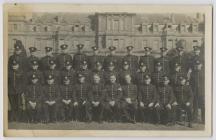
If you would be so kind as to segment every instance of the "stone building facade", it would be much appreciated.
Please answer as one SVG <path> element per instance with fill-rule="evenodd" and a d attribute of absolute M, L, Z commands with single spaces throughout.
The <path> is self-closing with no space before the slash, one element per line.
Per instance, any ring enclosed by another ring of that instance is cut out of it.
<path fill-rule="evenodd" d="M 125 47 L 132 44 L 136 50 L 133 51 L 139 55 L 143 52 L 143 47 L 147 46 L 152 48 L 154 53 L 158 52 L 160 47 L 166 46 L 169 49 L 175 48 L 179 41 L 182 41 L 187 51 L 191 51 L 194 45 L 203 45 L 204 35 L 204 16 L 200 13 L 195 13 L 190 15 L 178 14 L 147 14 L 125 13 L 94 13 L 86 14 L 64 13 L 34 13 L 30 15 L 9 15 L 8 21 L 9 29 L 8 27 L 9 45 L 9 49 L 10 55 L 13 51 L 13 46 L 16 39 L 18 39 L 22 41 L 28 53 L 28 48 L 34 46 L 38 48 L 38 56 L 44 56 L 44 46 L 51 46 L 57 54 L 59 51 L 59 47 L 63 42 L 70 46 L 69 50 L 71 54 L 76 53 L 76 44 L 82 43 L 85 45 L 84 50 L 87 53 L 91 53 L 91 47 L 95 46 L 99 47 L 102 54 L 106 55 L 108 46 L 113 45 L 117 47 L 117 53 L 121 54 L 125 51 Z"/>

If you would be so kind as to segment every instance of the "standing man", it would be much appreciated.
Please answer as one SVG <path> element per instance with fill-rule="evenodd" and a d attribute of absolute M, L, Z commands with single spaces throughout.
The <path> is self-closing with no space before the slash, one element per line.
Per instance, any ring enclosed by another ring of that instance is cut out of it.
<path fill-rule="evenodd" d="M 30 69 L 28 73 L 27 74 L 27 79 L 30 79 L 30 81 L 28 81 L 28 84 L 32 82 L 31 77 L 33 74 L 37 76 L 38 80 L 38 83 L 43 84 L 44 84 L 44 77 L 43 73 L 39 70 L 39 65 L 37 60 L 32 60 L 30 64 Z"/>
<path fill-rule="evenodd" d="M 170 72 L 170 61 L 167 55 L 168 51 L 168 49 L 164 47 L 160 48 L 161 52 L 161 56 L 155 61 L 157 62 L 155 63 L 160 62 L 162 67 L 162 71 L 167 74 L 171 73 Z"/>
<path fill-rule="evenodd" d="M 144 47 L 144 56 L 141 56 L 139 62 L 140 63 L 144 63 L 146 65 L 147 69 L 150 73 L 154 72 L 155 59 L 154 58 L 151 54 L 151 52 L 152 48 L 148 47 Z"/>
<path fill-rule="evenodd" d="M 137 110 L 137 102 L 138 92 L 137 87 L 136 85 L 132 83 L 132 78 L 130 74 L 126 74 L 124 78 L 125 78 L 125 82 L 123 83 L 126 83 L 122 85 L 123 101 L 122 105 L 124 117 L 125 117 L 126 121 L 133 123 L 135 123 L 136 122 L 135 117 Z"/>
<path fill-rule="evenodd" d="M 201 117 L 201 122 L 204 123 L 205 123 L 205 83 L 204 68 L 202 63 L 198 60 L 196 61 L 195 61 L 193 70 L 191 74 L 191 78 L 190 81 L 191 85 L 194 95 L 193 105 L 194 111 L 194 121 L 198 121 L 198 116 Z"/>
<path fill-rule="evenodd" d="M 132 51 L 134 47 L 132 46 L 128 46 L 126 47 L 127 51 L 127 55 L 123 58 L 123 62 L 127 61 L 129 64 L 129 69 L 134 73 L 137 71 L 138 67 L 138 57 L 132 54 Z"/>
<path fill-rule="evenodd" d="M 96 61 L 95 67 L 92 72 L 93 74 L 91 75 L 95 75 L 95 74 L 99 75 L 100 79 L 100 81 L 103 85 L 105 81 L 104 78 L 105 72 L 102 68 L 102 63 L 100 61 Z M 94 79 L 94 78 L 93 77 L 93 79 Z"/>
<path fill-rule="evenodd" d="M 45 47 L 45 50 L 46 56 L 44 56 L 41 60 L 41 66 L 40 67 L 42 71 L 45 71 L 49 69 L 49 63 L 52 59 L 52 61 L 56 61 L 56 59 L 53 55 L 53 49 L 50 47 Z"/>
<path fill-rule="evenodd" d="M 101 62 L 99 63 L 103 64 L 103 58 L 104 60 L 103 56 L 100 56 L 99 53 L 98 47 L 94 46 L 92 47 L 93 53 L 93 55 L 89 57 L 89 68 L 90 70 L 94 70 L 96 66 L 96 62 Z"/>
<path fill-rule="evenodd" d="M 30 122 L 34 123 L 42 121 L 41 119 L 42 109 L 42 103 L 43 93 L 43 89 L 40 83 L 39 84 L 39 79 L 36 74 L 32 74 L 30 78 L 31 80 L 31 84 L 27 86 L 25 93 L 26 102 L 27 106 L 28 118 Z"/>
<path fill-rule="evenodd" d="M 55 83 L 56 84 L 60 84 L 61 83 L 60 78 L 60 72 L 56 69 L 56 65 L 55 61 L 51 60 L 50 61 L 48 66 L 48 70 L 44 71 L 44 76 L 46 80 L 49 76 L 50 75 L 52 75 L 54 79 Z"/>
<path fill-rule="evenodd" d="M 85 76 L 85 80 L 87 83 L 91 82 L 91 75 L 92 77 L 91 73 L 92 74 L 91 70 L 88 69 L 88 64 L 86 60 L 83 60 L 81 63 L 79 71 L 77 71 L 77 75 L 80 74 L 84 75 Z"/>
<path fill-rule="evenodd" d="M 111 75 L 115 75 L 115 77 L 117 81 L 115 82 L 118 82 L 119 77 L 118 73 L 115 68 L 114 62 L 111 61 L 107 66 L 107 68 L 104 73 L 104 78 L 105 84 L 110 83 L 110 77 Z"/>
<path fill-rule="evenodd" d="M 162 70 L 162 66 L 160 62 L 157 62 L 155 66 L 155 72 L 152 73 L 152 84 L 153 84 L 157 87 L 161 86 L 160 85 L 163 81 L 163 77 L 166 73 L 165 74 Z"/>
<path fill-rule="evenodd" d="M 71 61 L 68 61 L 68 59 L 65 63 L 65 65 L 63 69 L 60 73 L 61 73 L 61 81 L 63 81 L 65 76 L 67 76 L 69 78 L 70 82 L 70 84 L 74 84 L 77 80 L 76 77 L 76 73 L 73 69 L 72 66 Z"/>
<path fill-rule="evenodd" d="M 186 75 L 182 70 L 182 65 L 178 63 L 175 63 L 174 68 L 174 72 L 172 73 L 170 77 L 171 83 L 171 84 L 173 87 L 173 88 L 178 85 L 179 79 L 179 77 L 186 76 Z"/>
<path fill-rule="evenodd" d="M 188 127 L 192 127 L 192 114 L 193 98 L 193 94 L 190 86 L 188 85 L 186 85 L 186 78 L 184 77 L 179 77 L 180 84 L 179 85 L 175 87 L 174 91 L 177 101 L 178 105 L 177 112 L 178 115 L 176 116 L 181 116 L 182 114 L 181 115 L 182 110 L 186 111 L 187 113 L 188 120 L 189 122 Z"/>
<path fill-rule="evenodd" d="M 47 123 L 52 122 L 56 122 L 58 119 L 59 108 L 60 92 L 58 85 L 55 84 L 55 80 L 53 75 L 48 75 L 47 79 L 46 77 L 46 82 L 47 82 L 45 86 L 44 84 L 44 101 L 43 99 L 44 104 L 44 108 L 45 122 Z"/>
<path fill-rule="evenodd" d="M 73 104 L 73 88 L 70 83 L 70 78 L 68 76 L 64 76 L 63 78 L 63 82 L 60 87 L 61 100 L 60 101 L 61 117 L 62 121 L 70 121 L 72 120 Z"/>
<path fill-rule="evenodd" d="M 144 84 L 139 88 L 138 95 L 139 109 L 141 113 L 142 121 L 148 122 L 152 122 L 153 121 L 154 111 L 155 111 L 154 108 L 155 103 L 157 100 L 157 91 L 155 86 L 151 84 L 151 79 L 150 75 L 145 75 L 144 80 Z"/>
<path fill-rule="evenodd" d="M 84 60 L 87 61 L 87 57 L 82 51 L 84 47 L 84 45 L 82 44 L 78 44 L 77 46 L 78 52 L 74 55 L 73 60 L 73 67 L 75 70 L 79 70 L 81 65 L 81 64 Z"/>
<path fill-rule="evenodd" d="M 140 62 L 138 71 L 137 71 L 135 79 L 135 83 L 137 84 L 138 88 L 141 86 L 143 86 L 145 82 L 144 81 L 145 76 L 150 74 L 148 70 L 147 71 L 147 66 L 144 62 Z"/>
<path fill-rule="evenodd" d="M 135 79 L 134 74 L 131 70 L 129 64 L 129 63 L 126 59 L 124 62 L 123 60 L 123 65 L 121 70 L 119 72 L 119 83 L 122 84 L 120 85 L 125 84 L 126 80 L 125 82 L 125 76 L 129 74 L 131 76 L 132 80 L 133 83 L 134 81 L 134 77 Z"/>
<path fill-rule="evenodd" d="M 107 116 L 109 121 L 120 121 L 121 115 L 121 110 L 122 112 L 121 105 L 122 93 L 122 89 L 120 85 L 121 84 L 116 83 L 116 75 L 112 74 L 111 76 L 110 74 L 109 84 L 108 82 L 105 86 L 105 95 L 106 95 L 105 99 L 106 103 L 105 108 L 107 114 L 104 116 Z"/>
<path fill-rule="evenodd" d="M 78 82 L 74 87 L 73 96 L 74 94 L 74 106 L 75 120 L 85 121 L 90 122 L 92 121 L 92 116 L 91 112 L 92 108 L 91 104 L 92 100 L 92 96 L 91 89 L 89 85 L 86 81 L 85 79 L 85 75 L 79 74 L 78 75 Z"/>
<path fill-rule="evenodd" d="M 19 69 L 23 69 L 21 70 L 26 71 L 27 62 L 26 55 L 23 55 L 24 52 L 22 51 L 25 51 L 22 45 L 21 41 L 18 41 L 19 43 L 16 42 L 14 45 L 14 54 L 9 57 L 8 65 L 10 69 L 13 65 L 14 60 L 19 63 Z"/>
<path fill-rule="evenodd" d="M 35 47 L 31 47 L 29 48 L 30 54 L 31 55 L 27 58 L 28 62 L 28 70 L 31 69 L 31 65 L 32 61 L 35 61 L 33 60 L 38 61 L 40 60 L 38 59 L 40 58 L 36 57 L 37 48 Z"/>
<path fill-rule="evenodd" d="M 93 113 L 92 111 L 93 118 L 94 120 L 100 122 L 98 123 L 102 123 L 103 119 L 104 106 L 105 96 L 104 91 L 104 87 L 103 83 L 99 82 L 101 81 L 100 76 L 101 75 L 95 74 L 94 73 L 93 77 L 92 92 L 91 90 L 92 96 L 92 109 Z"/>
<path fill-rule="evenodd" d="M 57 66 L 59 70 L 62 70 L 65 66 L 66 62 L 65 64 L 66 61 L 72 62 L 72 58 L 68 53 L 68 45 L 67 44 L 63 44 L 60 46 L 61 50 L 61 55 L 60 53 L 57 57 Z"/>
<path fill-rule="evenodd" d="M 104 62 L 104 69 L 107 70 L 110 63 L 111 62 L 113 62 L 115 68 L 118 68 L 119 61 L 119 57 L 115 55 L 116 51 L 116 47 L 114 46 L 110 46 L 109 48 L 110 54 L 109 55 L 105 57 Z"/>
<path fill-rule="evenodd" d="M 169 87 L 169 82 L 170 82 L 168 77 L 167 76 L 163 76 L 163 82 L 162 80 L 163 84 L 162 85 L 158 87 L 158 95 L 159 99 L 157 103 L 155 104 L 157 115 L 157 119 L 158 123 L 161 123 L 161 120 L 163 124 L 164 123 L 168 125 L 173 125 L 171 124 L 172 114 L 172 106 L 171 106 L 174 100 L 175 100 L 174 96 L 173 89 L 170 85 Z"/>
<path fill-rule="evenodd" d="M 11 111 L 9 113 L 9 120 L 12 121 L 18 121 L 21 108 L 22 110 L 24 106 L 25 108 L 25 102 L 26 101 L 22 100 L 24 96 L 25 77 L 25 74 L 22 68 L 21 68 L 19 63 L 15 60 L 13 60 L 9 68 L 8 81 L 8 90 L 9 102 L 11 106 Z"/>

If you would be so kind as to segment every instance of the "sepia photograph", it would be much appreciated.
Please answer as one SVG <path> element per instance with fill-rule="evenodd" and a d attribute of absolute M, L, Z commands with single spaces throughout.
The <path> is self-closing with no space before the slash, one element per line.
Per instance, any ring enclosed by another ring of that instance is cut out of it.
<path fill-rule="evenodd" d="M 4 136 L 11 136 L 211 136 L 212 128 L 212 28 L 212 6 L 180 6 L 172 5 L 168 6 L 132 5 L 106 5 L 38 4 L 4 4 Z"/>

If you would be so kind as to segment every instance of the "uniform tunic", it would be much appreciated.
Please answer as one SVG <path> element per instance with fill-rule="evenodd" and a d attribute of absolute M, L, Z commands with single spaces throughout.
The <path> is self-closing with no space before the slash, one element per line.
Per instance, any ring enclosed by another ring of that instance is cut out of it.
<path fill-rule="evenodd" d="M 91 101 L 92 101 L 92 95 L 90 86 L 86 83 L 79 83 L 75 85 L 74 88 L 73 93 L 74 91 L 73 96 L 74 94 L 74 99 L 76 102 Z"/>
<path fill-rule="evenodd" d="M 55 70 L 48 70 L 44 72 L 44 78 L 46 79 L 50 76 L 48 75 L 53 75 L 54 79 L 56 84 L 59 84 L 61 82 L 60 79 L 60 72 L 58 70 L 54 69 Z"/>
<path fill-rule="evenodd" d="M 105 82 L 105 78 L 104 80 L 105 72 L 104 70 L 96 71 L 98 70 L 93 70 L 92 72 L 91 81 L 93 81 L 93 75 L 95 75 L 96 74 L 100 76 L 100 81 L 103 85 Z"/>
<path fill-rule="evenodd" d="M 143 72 L 139 70 L 138 71 L 135 76 L 135 83 L 139 86 L 137 87 L 144 85 L 144 80 L 145 82 L 144 78 L 145 80 L 145 76 L 151 74 L 147 71 Z"/>
<path fill-rule="evenodd" d="M 155 58 L 153 56 L 149 55 L 144 55 L 146 56 L 141 56 L 139 62 L 139 63 L 143 62 L 147 67 L 148 70 L 151 74 L 154 70 L 154 68 Z"/>
<path fill-rule="evenodd" d="M 162 104 L 162 107 L 166 106 L 167 104 L 171 104 L 174 100 L 174 95 L 173 90 L 171 86 L 167 85 L 165 86 L 163 85 L 159 87 L 158 90 L 159 102 L 161 106 Z"/>
<path fill-rule="evenodd" d="M 157 87 L 162 83 L 163 79 L 163 77 L 165 74 L 165 73 L 161 71 L 157 72 L 159 71 L 152 73 L 152 83 Z"/>
<path fill-rule="evenodd" d="M 126 98 L 131 98 L 132 102 L 136 102 L 137 101 L 138 93 L 137 86 L 133 84 L 126 84 L 122 85 L 122 91 L 124 100 Z"/>
<path fill-rule="evenodd" d="M 61 53 L 58 57 L 57 55 L 57 61 L 56 59 L 57 63 L 57 66 L 59 70 L 62 70 L 65 66 L 65 62 L 67 61 L 72 62 L 72 57 L 68 54 Z"/>
<path fill-rule="evenodd" d="M 182 86 L 181 85 L 177 86 L 174 90 L 174 91 L 177 101 L 177 103 L 181 105 L 184 104 L 186 104 L 188 102 L 192 104 L 193 98 L 193 94 L 190 86 L 186 85 Z"/>
<path fill-rule="evenodd" d="M 39 81 L 40 84 L 44 84 L 45 83 L 44 79 L 44 75 L 43 74 L 40 70 L 30 70 L 27 74 L 27 79 L 29 80 L 28 83 L 32 82 L 31 81 L 31 78 L 33 74 L 37 76 L 36 77 L 40 80 Z"/>
<path fill-rule="evenodd" d="M 12 68 L 12 64 L 15 59 L 18 63 L 20 67 L 20 69 L 22 69 L 24 71 L 28 70 L 27 69 L 27 57 L 23 55 L 19 54 L 21 55 L 14 54 L 13 55 L 9 57 L 9 59 L 8 63 L 9 69 Z"/>
<path fill-rule="evenodd" d="M 75 70 L 79 70 L 81 65 L 84 60 L 88 61 L 86 60 L 88 60 L 86 55 L 82 53 L 78 53 L 74 55 L 73 60 L 73 67 Z"/>
<path fill-rule="evenodd" d="M 143 105 L 148 105 L 148 104 L 153 102 L 154 104 L 157 100 L 157 94 L 156 87 L 154 85 L 150 84 L 148 85 L 144 84 L 139 90 L 138 98 L 139 102 L 143 102 L 145 104 Z"/>
<path fill-rule="evenodd" d="M 181 66 L 182 72 L 186 72 L 188 69 L 188 63 L 189 65 L 188 60 L 186 56 L 187 55 L 182 54 L 184 55 L 178 55 L 174 57 L 171 61 L 171 68 L 173 73 L 176 62 L 177 63 Z"/>
<path fill-rule="evenodd" d="M 168 57 L 167 56 L 163 56 L 159 58 L 156 60 L 157 63 L 160 62 L 162 66 L 162 71 L 165 73 L 169 74 L 170 72 L 170 62 Z"/>
<path fill-rule="evenodd" d="M 104 88 L 103 84 L 101 83 L 97 84 L 93 84 L 90 86 L 92 86 L 91 90 L 93 91 L 91 91 L 93 99 L 91 100 L 95 101 L 104 102 L 105 97 Z"/>
<path fill-rule="evenodd" d="M 122 62 L 126 61 L 129 63 L 129 67 L 133 73 L 134 72 L 138 69 L 138 57 L 134 55 L 126 55 L 123 59 L 123 61 Z"/>
<path fill-rule="evenodd" d="M 70 84 L 74 84 L 77 80 L 76 79 L 76 73 L 73 69 L 67 70 L 68 69 L 64 69 L 60 72 L 61 78 L 60 77 L 61 81 L 61 84 L 65 76 L 67 76 L 70 80 Z"/>
<path fill-rule="evenodd" d="M 40 67 L 42 71 L 45 71 L 49 69 L 49 63 L 52 59 L 55 63 L 56 59 L 54 56 L 44 56 L 41 60 L 40 64 L 41 62 Z"/>
<path fill-rule="evenodd" d="M 95 68 L 96 62 L 98 62 L 99 61 L 102 65 L 104 62 L 104 57 L 102 56 L 96 55 L 92 55 L 94 56 L 89 56 L 89 69 L 94 70 Z"/>
<path fill-rule="evenodd" d="M 121 100 L 122 96 L 122 89 L 120 85 L 120 84 L 115 83 L 113 84 L 109 83 L 111 84 L 107 84 L 105 87 L 105 90 L 106 96 L 105 100 L 109 102 L 109 101 L 113 101 L 118 102 Z"/>
<path fill-rule="evenodd" d="M 43 91 L 43 87 L 38 83 L 36 84 L 32 84 L 27 86 L 25 93 L 26 100 L 29 101 L 35 102 L 41 104 L 41 101 L 43 97 L 44 92 Z"/>
<path fill-rule="evenodd" d="M 184 77 L 187 75 L 185 73 L 181 72 L 174 72 L 170 77 L 170 82 L 173 87 L 178 85 L 179 77 Z"/>

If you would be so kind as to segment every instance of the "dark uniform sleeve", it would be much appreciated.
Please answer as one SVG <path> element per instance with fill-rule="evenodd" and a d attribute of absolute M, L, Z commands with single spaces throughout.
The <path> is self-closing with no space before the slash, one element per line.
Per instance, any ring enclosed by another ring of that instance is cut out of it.
<path fill-rule="evenodd" d="M 91 86 L 88 86 L 87 95 L 87 99 L 90 103 L 93 99 L 93 98 Z"/>
<path fill-rule="evenodd" d="M 117 96 L 116 101 L 117 101 L 121 100 L 122 96 L 122 86 L 121 88 L 120 84 L 118 84 L 117 89 Z"/>
<path fill-rule="evenodd" d="M 77 102 L 77 95 L 76 90 L 76 86 L 74 86 L 73 91 L 73 96 L 72 94 L 73 98 L 73 101 L 76 102 Z"/>
<path fill-rule="evenodd" d="M 158 102 L 159 98 L 159 95 L 157 94 L 157 90 L 155 86 L 153 84 L 153 95 L 152 102 L 155 102 L 153 103 Z"/>
<path fill-rule="evenodd" d="M 175 98 L 174 93 L 172 87 L 169 87 L 169 99 L 168 104 L 172 104 L 170 103 L 174 102 Z"/>
<path fill-rule="evenodd" d="M 141 102 L 142 100 L 142 88 L 139 88 L 138 91 L 138 102 Z"/>
<path fill-rule="evenodd" d="M 188 103 L 189 101 L 192 105 L 193 101 L 193 94 L 192 90 L 190 86 L 187 86 L 187 90 L 188 100 Z"/>

